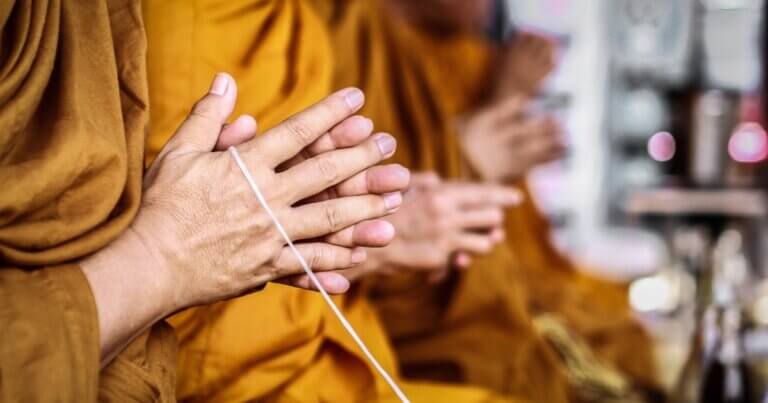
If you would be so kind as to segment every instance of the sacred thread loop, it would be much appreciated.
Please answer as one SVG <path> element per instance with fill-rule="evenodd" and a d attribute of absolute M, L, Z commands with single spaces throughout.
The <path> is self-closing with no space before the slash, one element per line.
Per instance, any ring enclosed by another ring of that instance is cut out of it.
<path fill-rule="evenodd" d="M 394 380 L 385 369 L 381 366 L 343 314 L 339 309 L 325 290 L 303 257 L 299 252 L 275 215 L 269 206 L 247 167 L 241 158 L 236 148 L 232 146 L 227 149 L 243 174 L 248 184 L 262 207 L 271 219 L 276 228 L 300 263 L 313 284 L 321 294 L 325 302 L 334 313 L 342 325 L 359 347 L 366 357 L 403 403 L 411 403 Z"/>

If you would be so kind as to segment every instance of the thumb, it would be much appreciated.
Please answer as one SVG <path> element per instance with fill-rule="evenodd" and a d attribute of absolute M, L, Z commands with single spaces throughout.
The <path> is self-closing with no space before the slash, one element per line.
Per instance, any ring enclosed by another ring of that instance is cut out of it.
<path fill-rule="evenodd" d="M 231 146 L 237 146 L 253 139 L 257 135 L 258 126 L 255 119 L 249 115 L 242 115 L 230 124 L 226 124 L 223 126 L 214 149 L 217 151 L 224 151 Z"/>
<path fill-rule="evenodd" d="M 212 151 L 216 144 L 223 126 L 234 109 L 237 97 L 237 87 L 233 78 L 228 73 L 217 73 L 207 94 L 196 103 L 190 113 L 171 139 L 168 144 L 171 152 L 205 152 Z"/>

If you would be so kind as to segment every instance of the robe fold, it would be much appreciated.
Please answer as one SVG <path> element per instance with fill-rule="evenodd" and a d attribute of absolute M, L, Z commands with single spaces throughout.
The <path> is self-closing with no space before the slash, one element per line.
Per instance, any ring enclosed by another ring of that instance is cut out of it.
<path fill-rule="evenodd" d="M 161 322 L 128 346 L 107 368 L 100 370 L 99 328 L 95 303 L 85 276 L 74 262 L 103 248 L 126 228 L 139 208 L 147 115 L 144 29 L 138 0 L 96 0 L 85 3 L 59 0 L 13 0 L 0 3 L 0 212 L 0 396 L 0 401 L 124 401 L 134 398 L 140 401 L 174 401 L 175 339 L 169 327 Z"/>
<path fill-rule="evenodd" d="M 527 193 L 522 206 L 508 210 L 506 222 L 507 242 L 488 256 L 476 260 L 470 269 L 438 287 L 430 287 L 421 275 L 404 275 L 373 286 L 372 297 L 392 338 L 403 373 L 412 378 L 466 383 L 537 401 L 555 402 L 580 395 L 562 374 L 567 373 L 553 349 L 537 333 L 533 321 L 541 314 L 556 314 L 577 336 L 584 338 L 602 361 L 628 374 L 637 387 L 655 389 L 656 385 L 651 341 L 639 325 L 632 319 L 624 288 L 580 273 L 572 262 L 555 250 L 550 241 L 550 225 L 536 208 L 523 180 L 516 184 Z M 414 171 L 434 171 L 447 178 L 459 178 L 465 172 L 452 120 L 481 103 L 492 79 L 493 48 L 482 39 L 461 33 L 439 36 L 408 25 L 389 14 L 382 0 L 315 0 L 319 12 L 330 25 L 337 64 L 334 81 L 335 86 L 356 85 L 371 95 L 362 112 L 374 120 L 377 130 L 391 132 L 399 139 L 396 160 Z"/>
<path fill-rule="evenodd" d="M 214 72 L 227 71 L 237 80 L 239 97 L 234 117 L 242 113 L 254 114 L 262 131 L 329 94 L 334 65 L 327 28 L 306 0 L 259 1 L 255 0 L 146 0 L 144 10 L 148 33 L 150 99 L 152 110 L 149 158 L 156 154 L 188 112 L 189 105 L 205 92 Z M 178 395 L 182 401 L 235 402 L 255 400 L 266 402 L 395 402 L 396 398 L 370 365 L 318 294 L 271 283 L 262 292 L 183 312 L 170 320 L 179 334 Z M 389 342 L 376 314 L 365 295 L 359 289 L 334 299 L 383 366 L 396 376 L 397 367 Z M 414 402 L 511 402 L 478 388 L 415 383 L 401 385 Z M 368 100 L 378 95 L 370 92 Z"/>

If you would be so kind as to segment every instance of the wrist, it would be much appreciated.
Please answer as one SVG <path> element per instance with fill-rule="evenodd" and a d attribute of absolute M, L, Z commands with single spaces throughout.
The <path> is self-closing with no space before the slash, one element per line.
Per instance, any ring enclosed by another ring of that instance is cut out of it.
<path fill-rule="evenodd" d="M 167 255 L 162 251 L 170 247 L 148 235 L 143 229 L 138 218 L 121 236 L 126 248 L 140 264 L 137 275 L 153 283 L 152 292 L 158 300 L 158 313 L 164 317 L 183 309 L 189 306 L 181 292 L 184 288 L 174 272 L 174 266 L 170 264 Z"/>
<path fill-rule="evenodd" d="M 172 284 L 158 267 L 154 259 L 148 253 L 143 241 L 129 228 L 120 237 L 98 252 L 80 261 L 79 264 L 89 284 L 97 308 L 103 364 L 110 361 L 131 339 L 145 330 L 177 309 L 172 296 Z"/>

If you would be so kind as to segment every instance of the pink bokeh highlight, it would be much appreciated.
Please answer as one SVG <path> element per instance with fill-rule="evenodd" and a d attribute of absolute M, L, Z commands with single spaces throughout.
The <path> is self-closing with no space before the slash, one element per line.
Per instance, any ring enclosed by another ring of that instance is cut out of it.
<path fill-rule="evenodd" d="M 674 137 L 668 132 L 657 132 L 648 141 L 647 149 L 650 157 L 656 161 L 663 162 L 669 161 L 674 157 L 676 150 L 676 143 Z"/>
<path fill-rule="evenodd" d="M 757 123 L 751 122 L 747 122 L 741 124 L 735 129 L 730 138 L 728 144 L 728 151 L 731 158 L 737 162 L 748 163 L 756 163 L 765 160 L 768 155 L 768 136 L 764 128 Z"/>

